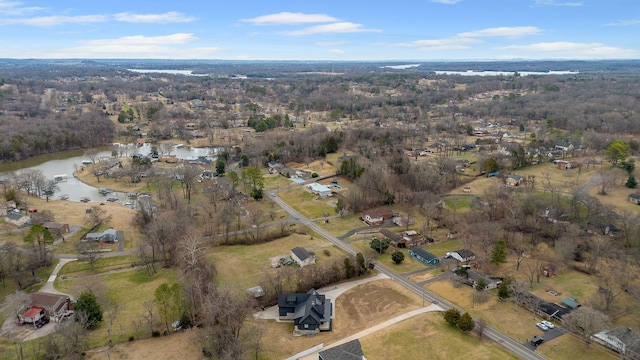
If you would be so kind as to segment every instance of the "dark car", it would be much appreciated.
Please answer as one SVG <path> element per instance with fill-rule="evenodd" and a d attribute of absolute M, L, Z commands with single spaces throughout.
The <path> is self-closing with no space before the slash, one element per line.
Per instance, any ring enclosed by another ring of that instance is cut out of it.
<path fill-rule="evenodd" d="M 536 336 L 534 336 L 534 338 L 530 341 L 533 346 L 537 346 L 536 347 L 544 342 L 544 339 Z"/>

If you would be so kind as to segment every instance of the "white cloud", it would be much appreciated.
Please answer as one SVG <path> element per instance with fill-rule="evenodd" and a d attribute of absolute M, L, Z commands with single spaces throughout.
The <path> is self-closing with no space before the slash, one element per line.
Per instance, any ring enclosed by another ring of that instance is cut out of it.
<path fill-rule="evenodd" d="M 603 26 L 631 26 L 640 25 L 640 19 L 633 19 L 629 20 L 618 20 L 617 22 L 604 24 Z"/>
<path fill-rule="evenodd" d="M 481 38 L 490 37 L 496 37 L 517 38 L 525 36 L 538 34 L 542 31 L 536 27 L 530 26 L 525 26 L 521 27 L 502 27 L 490 28 L 468 32 L 464 32 L 448 38 L 419 40 L 407 43 L 399 43 L 395 46 L 410 47 L 416 47 L 420 50 L 460 50 L 469 49 L 470 45 L 484 42 Z"/>
<path fill-rule="evenodd" d="M 538 28 L 533 26 L 524 26 L 520 27 L 502 27 L 490 28 L 469 32 L 460 33 L 456 36 L 460 37 L 497 37 L 518 38 L 520 37 L 539 34 L 542 31 Z"/>
<path fill-rule="evenodd" d="M 341 55 L 345 53 L 344 50 L 340 49 L 331 49 L 327 51 L 330 53 L 337 54 Z"/>
<path fill-rule="evenodd" d="M 561 2 L 554 0 L 535 0 L 534 2 L 534 6 L 559 6 L 576 7 L 581 6 L 584 4 L 581 2 Z"/>
<path fill-rule="evenodd" d="M 5 15 L 20 15 L 33 12 L 40 11 L 44 10 L 44 8 L 38 7 L 23 7 L 21 2 L 0 0 L 0 14 Z"/>
<path fill-rule="evenodd" d="M 459 50 L 468 49 L 470 44 L 482 42 L 480 40 L 467 37 L 451 37 L 452 38 L 418 40 L 408 43 L 402 43 L 396 44 L 396 46 L 409 47 L 416 47 L 420 50 L 426 51 L 441 50 Z"/>
<path fill-rule="evenodd" d="M 28 18 L 0 19 L 0 25 L 22 25 L 44 27 L 48 27 L 66 24 L 93 23 L 99 23 L 108 21 L 110 17 L 103 15 L 86 15 L 82 16 L 47 16 Z"/>
<path fill-rule="evenodd" d="M 564 42 L 545 42 L 526 45 L 514 45 L 495 48 L 496 50 L 517 51 L 519 54 L 513 57 L 528 58 L 556 58 L 579 59 L 614 59 L 638 57 L 640 52 L 636 50 L 619 48 L 610 46 L 600 43 L 586 43 Z"/>
<path fill-rule="evenodd" d="M 161 36 L 154 36 L 150 37 L 141 35 L 120 37 L 121 38 L 107 39 L 90 40 L 83 42 L 89 46 L 137 46 L 158 45 L 179 44 L 183 44 L 191 42 L 197 39 L 193 34 L 187 33 L 176 33 L 176 34 Z"/>
<path fill-rule="evenodd" d="M 282 12 L 280 13 L 260 16 L 248 19 L 244 19 L 241 21 L 251 23 L 255 25 L 271 25 L 294 24 L 322 23 L 339 21 L 339 20 L 331 16 L 324 14 L 310 14 L 300 13 Z"/>
<path fill-rule="evenodd" d="M 463 0 L 431 0 L 431 2 L 436 3 L 438 3 L 450 5 L 455 4 L 462 1 Z"/>
<path fill-rule="evenodd" d="M 114 15 L 115 20 L 122 22 L 135 23 L 182 23 L 191 22 L 197 19 L 190 17 L 178 12 L 169 12 L 162 14 L 138 14 L 123 12 Z"/>
<path fill-rule="evenodd" d="M 347 42 L 341 41 L 337 41 L 335 42 L 316 42 L 315 45 L 320 46 L 326 47 L 339 46 L 348 44 Z"/>
<path fill-rule="evenodd" d="M 166 58 L 189 59 L 201 59 L 214 57 L 214 54 L 218 54 L 222 49 L 218 47 L 188 47 L 187 45 L 197 39 L 193 34 L 183 33 L 170 34 L 172 35 L 150 37 L 146 36 L 131 36 L 109 39 L 90 40 L 82 42 L 80 46 L 64 49 L 59 52 L 47 54 L 46 57 L 57 58 Z"/>
<path fill-rule="evenodd" d="M 383 30 L 375 29 L 370 29 L 364 28 L 363 24 L 358 24 L 350 22 L 338 22 L 330 24 L 320 25 L 310 27 L 300 30 L 283 32 L 283 34 L 291 36 L 300 36 L 317 34 L 330 33 L 346 33 L 369 32 L 380 32 Z"/>

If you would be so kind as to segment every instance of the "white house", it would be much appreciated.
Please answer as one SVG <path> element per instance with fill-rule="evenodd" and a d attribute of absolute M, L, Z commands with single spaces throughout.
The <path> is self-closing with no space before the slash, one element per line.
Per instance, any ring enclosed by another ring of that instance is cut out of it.
<path fill-rule="evenodd" d="M 451 257 L 461 262 L 467 262 L 472 260 L 475 259 L 475 254 L 471 251 L 467 249 L 462 249 L 460 250 L 448 253 L 447 254 L 448 257 Z"/>
<path fill-rule="evenodd" d="M 308 185 L 309 190 L 313 193 L 319 196 L 321 199 L 332 196 L 331 189 L 328 187 L 324 185 L 317 183 L 312 183 Z"/>
<path fill-rule="evenodd" d="M 8 223 L 12 224 L 18 227 L 21 227 L 25 225 L 31 221 L 31 217 L 24 215 L 20 213 L 12 212 L 8 212 L 5 217 L 5 222 Z"/>
<path fill-rule="evenodd" d="M 640 337 L 631 330 L 632 329 L 619 327 L 609 330 L 604 330 L 591 336 L 591 339 L 624 355 L 623 358 L 634 359 L 640 359 Z"/>
<path fill-rule="evenodd" d="M 291 256 L 294 261 L 301 267 L 302 267 L 314 264 L 316 259 L 314 254 L 311 253 L 304 248 L 300 247 L 296 247 L 291 250 Z"/>

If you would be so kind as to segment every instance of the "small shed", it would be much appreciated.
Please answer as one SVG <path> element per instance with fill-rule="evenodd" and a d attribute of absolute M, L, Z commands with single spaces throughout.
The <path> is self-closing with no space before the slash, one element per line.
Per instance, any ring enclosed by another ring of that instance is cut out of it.
<path fill-rule="evenodd" d="M 628 201 L 633 203 L 636 204 L 640 204 L 640 193 L 633 193 L 628 195 Z"/>
<path fill-rule="evenodd" d="M 567 308 L 574 309 L 581 306 L 581 305 L 577 300 L 575 297 L 568 297 L 570 298 L 566 298 L 561 301 L 561 304 L 567 307 Z"/>
<path fill-rule="evenodd" d="M 438 257 L 425 250 L 421 248 L 416 247 L 409 250 L 408 255 L 427 265 L 435 265 L 439 264 L 440 260 Z"/>
<path fill-rule="evenodd" d="M 301 267 L 302 267 L 314 264 L 316 259 L 314 254 L 301 247 L 296 247 L 291 250 L 291 256 L 294 261 Z"/>
<path fill-rule="evenodd" d="M 254 298 L 258 298 L 263 296 L 265 295 L 265 291 L 263 289 L 260 285 L 249 288 L 249 289 L 246 290 L 248 294 Z"/>

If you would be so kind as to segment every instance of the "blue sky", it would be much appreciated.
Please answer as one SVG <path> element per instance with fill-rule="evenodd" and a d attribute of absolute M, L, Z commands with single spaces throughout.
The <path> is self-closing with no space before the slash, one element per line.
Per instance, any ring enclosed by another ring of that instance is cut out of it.
<path fill-rule="evenodd" d="M 0 0 L 0 58 L 130 58 L 264 60 L 437 60 L 544 59 L 640 59 L 640 0 L 426 0 L 370 1 L 342 0 L 295 1 L 268 0 L 204 1 L 74 0 Z"/>

